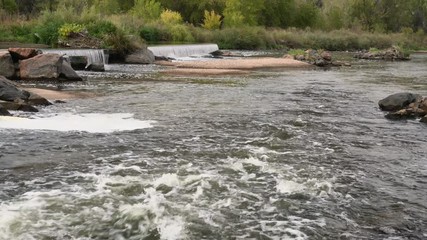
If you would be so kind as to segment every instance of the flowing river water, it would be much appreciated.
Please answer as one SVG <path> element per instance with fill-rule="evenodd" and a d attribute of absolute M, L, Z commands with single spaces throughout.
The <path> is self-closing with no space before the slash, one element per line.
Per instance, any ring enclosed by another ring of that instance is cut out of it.
<path fill-rule="evenodd" d="M 427 96 L 427 55 L 414 55 L 411 62 L 354 62 L 352 67 L 327 70 L 260 70 L 246 76 L 200 77 L 167 76 L 158 73 L 160 66 L 110 65 L 106 74 L 89 73 L 87 83 L 62 86 L 65 90 L 90 92 L 96 97 L 74 100 L 45 108 L 28 119 L 0 121 L 0 240 L 63 239 L 296 239 L 427 239 L 427 126 L 415 120 L 389 121 L 377 107 L 377 101 L 395 92 L 410 91 Z"/>

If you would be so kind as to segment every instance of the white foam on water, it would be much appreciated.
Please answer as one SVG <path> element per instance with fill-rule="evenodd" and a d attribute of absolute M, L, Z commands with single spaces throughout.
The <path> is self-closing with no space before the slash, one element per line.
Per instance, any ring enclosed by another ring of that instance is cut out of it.
<path fill-rule="evenodd" d="M 283 180 L 279 180 L 278 179 L 276 188 L 279 193 L 283 193 L 288 194 L 297 192 L 301 192 L 305 191 L 306 187 L 302 184 L 296 183 L 298 182 Z"/>
<path fill-rule="evenodd" d="M 7 129 L 39 130 L 45 130 L 66 132 L 71 131 L 80 131 L 92 133 L 109 133 L 119 131 L 127 131 L 147 128 L 151 128 L 154 121 L 144 121 L 133 118 L 133 114 L 127 113 L 103 114 L 98 114 L 96 113 L 86 114 L 59 113 L 51 116 L 41 116 L 37 115 L 33 118 L 7 117 L 0 117 L 0 128 Z"/>

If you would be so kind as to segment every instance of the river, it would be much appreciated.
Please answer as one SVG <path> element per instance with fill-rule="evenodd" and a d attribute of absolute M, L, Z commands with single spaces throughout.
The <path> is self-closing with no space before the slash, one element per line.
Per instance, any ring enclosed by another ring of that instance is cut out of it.
<path fill-rule="evenodd" d="M 385 119 L 377 104 L 378 100 L 396 92 L 411 91 L 427 96 L 427 55 L 414 55 L 411 62 L 380 62 L 354 61 L 352 67 L 327 70 L 260 70 L 246 76 L 200 77 L 170 76 L 159 74 L 156 66 L 110 65 L 106 73 L 85 73 L 89 79 L 83 84 L 63 85 L 64 90 L 89 92 L 97 97 L 69 101 L 45 108 L 31 118 L 0 123 L 0 213 L 0 240 L 97 239 L 321 239 L 385 239 L 390 240 L 427 239 L 427 126 L 415 120 L 393 121 Z"/>

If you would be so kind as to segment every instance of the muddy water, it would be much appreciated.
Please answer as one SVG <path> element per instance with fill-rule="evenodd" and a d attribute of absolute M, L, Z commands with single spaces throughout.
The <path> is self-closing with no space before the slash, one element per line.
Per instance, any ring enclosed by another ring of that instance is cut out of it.
<path fill-rule="evenodd" d="M 29 119 L 0 119 L 0 239 L 394 239 L 427 239 L 427 126 L 413 120 L 395 122 L 387 120 L 377 107 L 377 101 L 395 92 L 412 91 L 427 96 L 427 55 L 416 55 L 411 62 L 355 62 L 351 68 L 325 70 L 260 70 L 248 76 L 214 77 L 182 77 L 164 76 L 158 73 L 159 67 L 111 65 L 105 74 L 89 74 L 87 84 L 63 86 L 70 91 L 79 90 L 95 93 L 99 97 L 71 101 L 44 109 Z"/>

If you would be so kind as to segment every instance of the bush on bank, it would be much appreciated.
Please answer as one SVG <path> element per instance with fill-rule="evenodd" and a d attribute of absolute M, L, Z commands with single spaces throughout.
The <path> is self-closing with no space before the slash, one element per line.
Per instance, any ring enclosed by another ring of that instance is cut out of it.
<path fill-rule="evenodd" d="M 132 15 L 121 14 L 100 16 L 99 14 L 91 12 L 83 12 L 80 16 L 65 9 L 54 12 L 45 12 L 38 18 L 32 21 L 16 20 L 5 21 L 0 27 L 0 41 L 13 41 L 31 43 L 42 43 L 55 47 L 58 42 L 61 27 L 78 25 L 83 27 L 89 35 L 102 40 L 104 47 L 114 49 L 122 53 L 128 52 L 140 45 L 142 41 L 149 43 L 217 43 L 221 49 L 243 49 L 248 50 L 263 49 L 308 48 L 323 49 L 333 51 L 358 50 L 374 48 L 383 49 L 396 45 L 406 49 L 427 49 L 427 35 L 421 30 L 413 33 L 411 29 L 404 29 L 399 33 L 374 33 L 358 30 L 338 30 L 326 31 L 307 29 L 302 30 L 294 28 L 285 29 L 268 29 L 264 27 L 247 26 L 239 27 L 227 27 L 220 29 L 208 29 L 191 25 L 178 20 L 176 13 L 166 12 L 168 18 L 161 20 L 147 22 Z"/>

